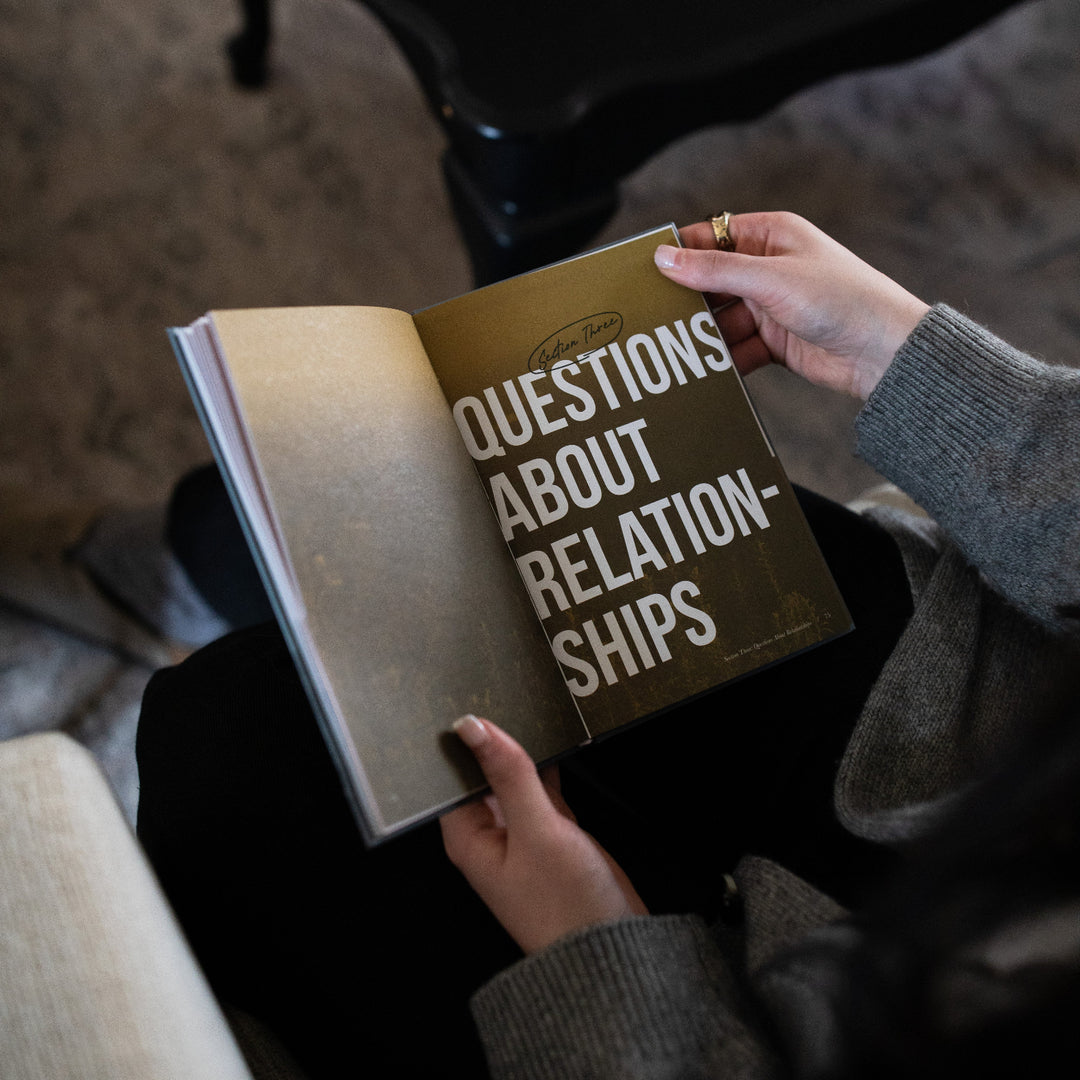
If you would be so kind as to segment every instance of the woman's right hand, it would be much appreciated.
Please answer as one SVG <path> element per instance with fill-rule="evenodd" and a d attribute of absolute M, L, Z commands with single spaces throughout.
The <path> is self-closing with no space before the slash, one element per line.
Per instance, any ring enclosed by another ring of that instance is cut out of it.
<path fill-rule="evenodd" d="M 742 374 L 776 361 L 818 385 L 848 393 L 866 400 L 903 342 L 928 310 L 927 305 L 802 218 L 790 213 L 748 213 L 730 217 L 729 232 L 735 243 L 735 251 L 718 251 L 711 224 L 705 221 L 680 230 L 685 248 L 663 245 L 656 252 L 657 267 L 670 279 L 707 294 L 717 309 L 717 323 Z"/>

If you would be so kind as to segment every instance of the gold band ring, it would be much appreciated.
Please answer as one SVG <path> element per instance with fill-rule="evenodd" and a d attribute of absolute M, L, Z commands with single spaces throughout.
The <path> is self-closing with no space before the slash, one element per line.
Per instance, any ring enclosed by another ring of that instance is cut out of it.
<path fill-rule="evenodd" d="M 730 212 L 724 211 L 706 219 L 712 226 L 718 249 L 722 251 L 734 251 L 736 244 L 730 233 L 730 223 L 732 216 Z"/>

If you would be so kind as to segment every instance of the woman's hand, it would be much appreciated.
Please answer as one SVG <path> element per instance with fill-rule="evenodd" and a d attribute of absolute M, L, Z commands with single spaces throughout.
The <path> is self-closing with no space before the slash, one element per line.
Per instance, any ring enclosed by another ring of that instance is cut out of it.
<path fill-rule="evenodd" d="M 671 280 L 706 293 L 717 310 L 715 319 L 739 370 L 744 374 L 775 361 L 818 385 L 867 399 L 903 342 L 928 310 L 928 306 L 800 217 L 789 213 L 757 213 L 732 216 L 729 227 L 735 251 L 718 251 L 711 225 L 705 221 L 680 230 L 685 248 L 663 245 L 656 252 L 657 267 Z"/>
<path fill-rule="evenodd" d="M 523 747 L 492 723 L 469 716 L 457 721 L 454 729 L 473 752 L 492 790 L 485 798 L 448 812 L 440 821 L 446 853 L 525 953 L 535 952 L 568 933 L 586 926 L 648 912 L 627 878 L 611 858 L 577 823 L 559 792 L 557 769 L 546 770 L 543 780 Z"/>

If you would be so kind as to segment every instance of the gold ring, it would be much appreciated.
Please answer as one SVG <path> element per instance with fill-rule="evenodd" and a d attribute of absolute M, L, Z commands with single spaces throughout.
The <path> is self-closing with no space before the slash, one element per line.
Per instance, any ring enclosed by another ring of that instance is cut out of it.
<path fill-rule="evenodd" d="M 730 212 L 725 211 L 706 219 L 712 226 L 718 249 L 722 251 L 734 251 L 736 244 L 730 233 L 730 222 L 732 216 Z"/>

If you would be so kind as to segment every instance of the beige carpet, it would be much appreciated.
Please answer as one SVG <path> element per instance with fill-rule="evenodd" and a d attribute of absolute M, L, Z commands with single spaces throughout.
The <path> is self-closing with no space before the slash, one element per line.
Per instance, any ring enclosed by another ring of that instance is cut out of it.
<path fill-rule="evenodd" d="M 164 337 L 164 328 L 214 307 L 300 303 L 370 303 L 415 308 L 467 289 L 470 277 L 439 180 L 440 133 L 388 37 L 365 11 L 347 0 L 280 0 L 273 84 L 258 95 L 231 86 L 220 46 L 238 22 L 231 4 L 222 2 L 0 0 L 0 480 L 60 495 L 143 502 L 162 499 L 176 475 L 209 455 Z M 801 211 L 929 300 L 945 298 L 1022 346 L 1069 363 L 1080 363 L 1080 6 L 1069 0 L 1042 0 L 1014 11 L 940 54 L 894 69 L 845 77 L 807 92 L 763 120 L 733 128 L 706 130 L 673 146 L 627 181 L 623 209 L 599 239 L 611 239 L 662 221 L 694 219 L 711 210 L 785 208 Z M 0 737 L 63 726 L 98 752 L 129 813 L 138 798 L 131 750 L 138 700 L 148 673 L 12 611 L 0 609 Z M 876 478 L 849 453 L 852 406 L 769 371 L 750 383 L 793 479 L 846 499 Z"/>

